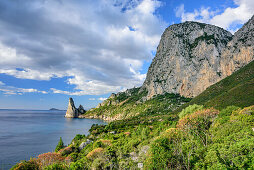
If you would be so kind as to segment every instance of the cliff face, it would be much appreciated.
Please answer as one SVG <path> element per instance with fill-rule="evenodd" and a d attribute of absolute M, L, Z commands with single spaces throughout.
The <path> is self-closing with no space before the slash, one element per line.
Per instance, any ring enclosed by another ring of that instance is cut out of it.
<path fill-rule="evenodd" d="M 72 98 L 69 98 L 69 100 L 68 109 L 67 109 L 65 117 L 70 118 L 75 118 L 79 116 L 79 113 L 74 104 L 74 102 Z"/>
<path fill-rule="evenodd" d="M 67 109 L 65 117 L 70 118 L 77 118 L 81 116 L 82 113 L 83 115 L 86 111 L 86 109 L 85 111 L 82 105 L 80 105 L 78 109 L 76 108 L 74 102 L 72 98 L 69 98 L 68 109 Z"/>
<path fill-rule="evenodd" d="M 220 68 L 222 73 L 223 73 L 223 77 L 229 76 L 230 75 L 235 71 L 242 67 L 253 60 L 254 58 L 254 16 L 252 16 L 252 18 L 240 29 L 234 34 L 232 41 L 229 42 L 226 47 L 223 51 L 221 58 Z"/>
<path fill-rule="evenodd" d="M 149 68 L 146 79 L 141 89 L 146 89 L 148 92 L 147 99 L 149 99 L 156 94 L 171 93 L 179 94 L 186 97 L 195 97 L 211 85 L 230 75 L 235 71 L 247 64 L 254 59 L 253 51 L 254 43 L 254 17 L 252 17 L 240 30 L 236 32 L 234 36 L 229 32 L 221 28 L 212 25 L 194 22 L 185 22 L 181 24 L 176 24 L 169 27 L 164 31 L 159 44 L 156 55 Z"/>

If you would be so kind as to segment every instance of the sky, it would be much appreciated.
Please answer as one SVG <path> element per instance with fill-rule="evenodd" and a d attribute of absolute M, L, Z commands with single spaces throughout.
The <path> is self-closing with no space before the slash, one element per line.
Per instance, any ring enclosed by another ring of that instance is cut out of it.
<path fill-rule="evenodd" d="M 111 94 L 131 88 L 141 86 L 145 79 L 148 68 L 155 54 L 163 31 L 170 25 L 187 21 L 196 21 L 216 25 L 234 33 L 254 14 L 254 0 L 141 0 L 25 0 L 0 0 L 0 109 L 48 109 L 52 108 L 67 109 L 68 99 L 72 96 L 77 108 L 80 103 L 87 109 L 94 107 L 105 99 Z"/>

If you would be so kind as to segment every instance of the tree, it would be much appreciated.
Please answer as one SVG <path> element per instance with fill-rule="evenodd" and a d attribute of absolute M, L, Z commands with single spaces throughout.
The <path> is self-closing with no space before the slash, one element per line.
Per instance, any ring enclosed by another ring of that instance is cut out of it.
<path fill-rule="evenodd" d="M 64 144 L 61 137 L 60 138 L 60 139 L 57 146 L 56 145 L 55 152 L 57 152 L 61 149 L 64 148 Z"/>

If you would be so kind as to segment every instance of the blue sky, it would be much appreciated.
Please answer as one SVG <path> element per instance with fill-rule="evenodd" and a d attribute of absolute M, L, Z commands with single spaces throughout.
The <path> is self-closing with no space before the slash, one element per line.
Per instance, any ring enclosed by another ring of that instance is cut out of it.
<path fill-rule="evenodd" d="M 14 1 L 0 1 L 0 109 L 47 109 L 52 108 L 67 109 L 68 97 L 73 97 L 76 105 L 82 104 L 86 108 L 92 108 L 109 96 L 113 92 L 117 92 L 142 85 L 149 66 L 154 56 L 162 33 L 168 26 L 189 20 L 207 23 L 219 26 L 233 33 L 239 29 L 254 13 L 254 0 L 201 0 L 160 0 L 79 0 L 69 1 L 59 0 L 51 1 L 43 0 L 31 1 L 12 0 Z"/>

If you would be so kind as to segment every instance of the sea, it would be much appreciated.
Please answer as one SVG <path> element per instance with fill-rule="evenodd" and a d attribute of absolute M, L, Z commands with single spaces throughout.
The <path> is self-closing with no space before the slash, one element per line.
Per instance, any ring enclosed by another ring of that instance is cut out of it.
<path fill-rule="evenodd" d="M 76 134 L 83 134 L 88 135 L 90 127 L 94 124 L 108 124 L 101 120 L 95 119 L 91 119 L 65 118 L 64 116 L 66 111 L 35 110 L 14 110 L 0 109 L 0 169 L 3 170 L 10 169 L 14 165 L 22 160 L 28 160 L 32 157 L 36 157 L 40 154 L 54 151 L 55 148 L 61 136 L 65 145 L 69 145 Z"/>

